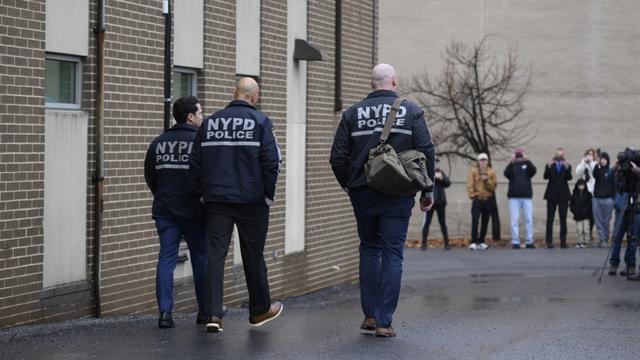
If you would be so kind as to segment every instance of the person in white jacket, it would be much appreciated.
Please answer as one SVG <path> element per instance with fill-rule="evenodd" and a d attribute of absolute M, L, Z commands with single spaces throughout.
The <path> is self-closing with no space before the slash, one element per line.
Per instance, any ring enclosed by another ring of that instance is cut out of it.
<path fill-rule="evenodd" d="M 597 162 L 595 158 L 596 157 L 596 153 L 594 149 L 587 149 L 584 154 L 584 157 L 576 167 L 576 175 L 584 180 L 587 184 L 587 188 L 589 192 L 593 195 L 594 188 L 595 184 L 595 179 L 593 176 L 593 170 Z"/>
<path fill-rule="evenodd" d="M 583 179 L 587 185 L 587 189 L 592 196 L 594 192 L 595 183 L 595 179 L 593 175 L 593 171 L 597 162 L 596 155 L 596 151 L 591 148 L 585 151 L 583 159 L 579 163 L 576 167 L 576 171 L 577 179 Z M 589 220 L 589 233 L 592 239 L 594 224 L 593 216 Z"/>

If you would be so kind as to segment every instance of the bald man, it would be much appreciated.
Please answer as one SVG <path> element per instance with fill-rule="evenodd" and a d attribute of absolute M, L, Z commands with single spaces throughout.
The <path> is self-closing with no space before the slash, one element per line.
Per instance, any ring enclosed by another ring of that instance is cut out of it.
<path fill-rule="evenodd" d="M 368 159 L 369 151 L 378 145 L 385 120 L 391 109 L 391 105 L 399 97 L 396 93 L 397 81 L 395 70 L 389 64 L 378 64 L 372 69 L 371 86 L 373 90 L 367 97 L 344 112 L 335 136 L 330 159 L 331 166 L 340 185 L 348 193 L 354 209 L 360 241 L 360 275 L 361 305 L 365 318 L 360 327 L 364 330 L 374 331 L 375 336 L 392 337 L 397 335 L 392 327 L 392 317 L 398 302 L 401 281 L 403 252 L 410 216 L 415 203 L 415 196 L 397 197 L 380 192 L 369 187 L 364 172 L 364 165 Z M 434 178 L 434 146 L 421 109 L 413 103 L 404 99 L 397 110 L 396 119 L 387 142 L 399 153 L 411 149 L 415 149 L 424 153 L 427 159 L 427 172 L 430 178 Z M 420 203 L 423 211 L 429 210 L 433 204 L 433 187 L 422 190 Z"/>
<path fill-rule="evenodd" d="M 238 228 L 240 247 L 249 295 L 250 326 L 260 326 L 280 315 L 284 306 L 280 303 L 271 301 L 263 252 L 268 229 L 269 209 L 275 198 L 275 188 L 281 159 L 270 119 L 255 108 L 259 95 L 259 85 L 251 78 L 242 78 L 237 83 L 233 95 L 234 99 L 223 109 L 205 119 L 197 134 L 192 153 L 191 172 L 195 187 L 206 207 L 208 265 L 205 312 L 208 317 L 206 328 L 207 332 L 221 332 L 223 328 L 223 284 L 225 259 L 229 248 L 234 224 Z"/>

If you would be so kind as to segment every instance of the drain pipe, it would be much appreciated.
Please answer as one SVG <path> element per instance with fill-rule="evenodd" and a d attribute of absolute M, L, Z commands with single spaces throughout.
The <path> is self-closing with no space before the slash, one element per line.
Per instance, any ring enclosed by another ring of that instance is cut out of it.
<path fill-rule="evenodd" d="M 335 67 L 334 82 L 335 86 L 334 99 L 334 111 L 337 112 L 341 111 L 343 107 L 342 98 L 342 0 L 336 0 L 335 5 Z"/>
<path fill-rule="evenodd" d="M 97 37 L 97 77 L 96 81 L 97 85 L 96 108 L 94 129 L 95 133 L 95 163 L 96 163 L 94 183 L 95 188 L 94 205 L 94 231 L 93 254 L 93 292 L 95 309 L 94 314 L 95 317 L 101 317 L 101 294 L 100 290 L 101 286 L 101 247 L 102 219 L 104 207 L 103 202 L 104 164 L 104 65 L 105 16 L 105 4 L 106 0 L 99 0 L 98 5 L 98 22 L 95 30 Z"/>
<path fill-rule="evenodd" d="M 378 13 L 378 0 L 372 0 L 372 57 L 371 62 L 372 60 L 372 66 L 375 66 L 377 63 L 377 48 L 378 28 L 378 24 L 376 20 Z"/>
<path fill-rule="evenodd" d="M 165 18 L 165 28 L 164 51 L 164 130 L 166 131 L 171 127 L 170 108 L 172 100 L 171 95 L 171 44 L 172 22 L 170 0 L 163 0 L 163 14 Z"/>

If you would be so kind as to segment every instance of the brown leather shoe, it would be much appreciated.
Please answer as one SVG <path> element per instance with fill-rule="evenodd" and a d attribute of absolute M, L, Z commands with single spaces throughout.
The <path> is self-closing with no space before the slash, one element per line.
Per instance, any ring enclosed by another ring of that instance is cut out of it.
<path fill-rule="evenodd" d="M 206 331 L 209 332 L 222 332 L 223 330 L 223 323 L 222 319 L 214 316 L 213 316 L 208 319 L 208 320 L 206 324 Z"/>
<path fill-rule="evenodd" d="M 283 304 L 279 302 L 275 302 L 271 304 L 270 308 L 267 312 L 257 316 L 250 317 L 250 326 L 257 327 L 262 325 L 278 317 L 283 311 Z"/>
<path fill-rule="evenodd" d="M 372 317 L 365 317 L 365 318 L 361 324 L 360 327 L 360 329 L 370 331 L 374 331 L 376 328 L 375 319 Z"/>
<path fill-rule="evenodd" d="M 394 337 L 397 335 L 392 327 L 393 326 L 390 326 L 386 328 L 378 327 L 375 330 L 375 336 L 378 337 Z"/>

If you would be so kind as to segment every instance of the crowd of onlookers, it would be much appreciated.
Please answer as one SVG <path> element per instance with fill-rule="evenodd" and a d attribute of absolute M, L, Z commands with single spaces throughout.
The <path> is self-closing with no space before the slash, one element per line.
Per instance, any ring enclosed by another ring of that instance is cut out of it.
<path fill-rule="evenodd" d="M 556 211 L 560 222 L 559 244 L 561 248 L 567 248 L 567 218 L 570 212 L 575 223 L 577 239 L 575 248 L 598 247 L 608 247 L 611 239 L 612 248 L 610 275 L 616 274 L 620 261 L 620 247 L 625 234 L 629 235 L 625 261 L 628 266 L 620 273 L 624 274 L 635 272 L 635 232 L 640 229 L 640 214 L 635 221 L 626 205 L 629 197 L 616 173 L 617 163 L 613 164 L 608 153 L 588 148 L 574 170 L 565 158 L 565 149 L 556 148 L 552 157 L 544 166 L 543 177 L 547 182 L 544 198 L 547 203 L 545 242 L 546 248 L 554 248 L 553 227 Z M 537 172 L 537 168 L 527 157 L 523 148 L 514 148 L 513 157 L 502 173 L 508 180 L 508 190 L 511 237 L 512 249 L 520 249 L 522 245 L 519 231 L 520 217 L 524 218 L 524 248 L 534 249 L 532 210 L 532 178 Z M 477 156 L 477 162 L 469 170 L 467 178 L 467 193 L 471 201 L 471 250 L 484 250 L 489 247 L 485 242 L 488 224 L 496 203 L 497 174 L 489 164 L 489 155 L 482 153 Z M 426 250 L 428 232 L 433 215 L 437 212 L 444 239 L 444 249 L 450 249 L 445 216 L 446 198 L 445 189 L 451 185 L 449 178 L 440 168 L 437 158 L 434 193 L 435 205 L 425 216 L 422 233 L 422 249 Z M 631 162 L 633 173 L 640 178 L 640 170 L 635 163 Z M 611 229 L 611 218 L 615 214 L 614 235 Z M 575 183 L 571 192 L 570 181 L 575 178 Z M 596 227 L 597 240 L 593 235 Z"/>

